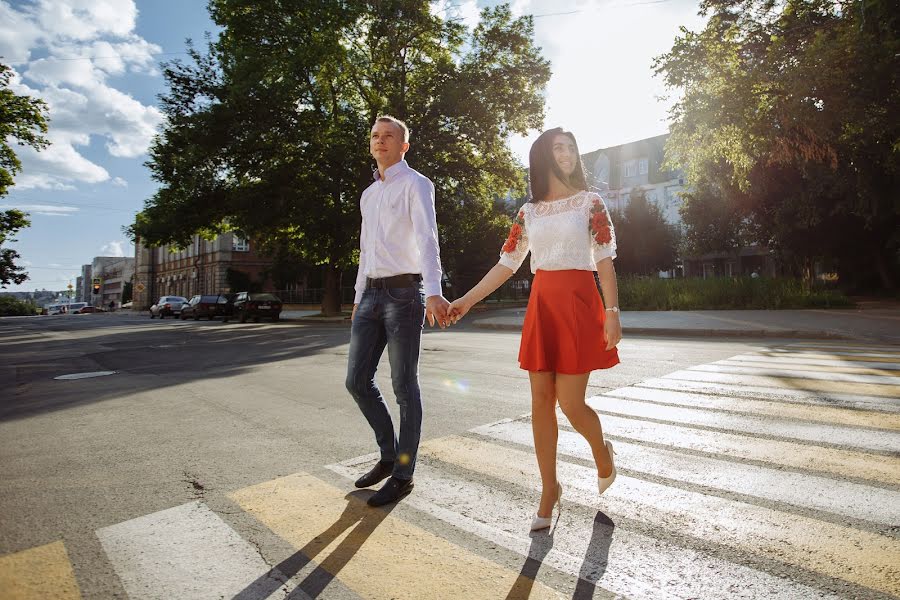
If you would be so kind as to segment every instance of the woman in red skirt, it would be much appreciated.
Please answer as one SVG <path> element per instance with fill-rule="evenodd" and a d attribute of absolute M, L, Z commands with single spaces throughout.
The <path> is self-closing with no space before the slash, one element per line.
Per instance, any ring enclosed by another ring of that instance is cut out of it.
<path fill-rule="evenodd" d="M 531 530 L 550 527 L 554 504 L 561 506 L 562 487 L 555 474 L 558 431 L 555 408 L 557 401 L 571 424 L 589 442 L 597 468 L 598 490 L 601 495 L 616 478 L 612 444 L 604 438 L 598 414 L 585 404 L 585 393 L 590 371 L 614 367 L 619 361 L 615 347 L 621 339 L 616 278 L 613 263 L 616 248 L 615 233 L 602 197 L 589 191 L 575 138 L 571 133 L 558 128 L 544 132 L 533 144 L 529 157 L 531 198 L 517 214 L 497 264 L 468 293 L 451 304 L 448 314 L 453 322 L 458 321 L 469 309 L 503 284 L 518 270 L 530 250 L 534 277 L 524 323 L 519 354 L 520 367 L 528 371 L 531 386 L 533 435 L 543 490 Z M 594 279 L 595 271 L 608 306 L 604 305 Z"/>

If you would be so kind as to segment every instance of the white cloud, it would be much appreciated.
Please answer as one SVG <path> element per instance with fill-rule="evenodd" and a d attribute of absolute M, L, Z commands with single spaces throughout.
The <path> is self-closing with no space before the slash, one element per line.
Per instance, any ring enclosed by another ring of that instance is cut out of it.
<path fill-rule="evenodd" d="M 100 249 L 100 256 L 125 257 L 124 246 L 125 242 L 121 240 L 115 240 L 103 245 Z"/>
<path fill-rule="evenodd" d="M 124 179 L 120 177 L 116 177 L 112 179 L 112 184 L 118 187 L 128 188 L 128 182 Z"/>
<path fill-rule="evenodd" d="M 87 146 L 95 138 L 104 140 L 107 151 L 113 157 L 134 158 L 145 154 L 163 116 L 155 106 L 145 105 L 110 84 L 109 79 L 131 73 L 157 74 L 154 55 L 162 50 L 133 33 L 138 11 L 133 0 L 41 0 L 13 8 L 0 2 L 0 50 L 15 68 L 10 87 L 17 93 L 43 99 L 49 107 L 51 147 L 38 153 L 25 148 L 19 153 L 24 169 L 16 181 L 17 188 L 68 189 L 80 183 L 96 183 L 110 180 L 110 175 L 102 166 L 86 158 L 79 147 Z M 48 55 L 39 59 L 29 60 L 36 52 Z"/>
<path fill-rule="evenodd" d="M 9 205 L 0 205 L 0 210 L 16 209 L 31 215 L 58 216 L 70 216 L 79 211 L 80 208 L 69 206 L 34 204 L 11 204 Z"/>

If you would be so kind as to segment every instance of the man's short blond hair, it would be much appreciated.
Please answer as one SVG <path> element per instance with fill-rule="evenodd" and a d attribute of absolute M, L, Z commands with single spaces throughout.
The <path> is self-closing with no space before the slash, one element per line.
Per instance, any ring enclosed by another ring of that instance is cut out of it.
<path fill-rule="evenodd" d="M 398 127 L 402 131 L 403 135 L 403 139 L 404 143 L 408 143 L 410 136 L 410 130 L 405 122 L 392 116 L 388 115 L 382 115 L 376 118 L 375 122 L 387 122 L 392 123 Z"/>

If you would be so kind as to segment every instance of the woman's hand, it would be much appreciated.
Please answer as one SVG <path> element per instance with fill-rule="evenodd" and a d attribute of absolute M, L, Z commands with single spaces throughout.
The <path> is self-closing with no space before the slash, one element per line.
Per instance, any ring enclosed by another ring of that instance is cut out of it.
<path fill-rule="evenodd" d="M 622 338 L 622 331 L 621 324 L 618 312 L 607 311 L 604 326 L 604 332 L 607 342 L 606 350 L 608 351 L 616 347 Z"/>
<path fill-rule="evenodd" d="M 447 315 L 451 324 L 457 323 L 471 309 L 472 303 L 467 300 L 466 296 L 464 296 L 452 302 L 448 308 Z"/>

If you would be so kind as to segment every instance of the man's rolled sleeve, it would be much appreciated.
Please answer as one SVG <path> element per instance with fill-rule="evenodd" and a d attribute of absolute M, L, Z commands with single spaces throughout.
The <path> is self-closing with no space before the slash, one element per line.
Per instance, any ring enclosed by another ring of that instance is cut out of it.
<path fill-rule="evenodd" d="M 410 210 L 413 229 L 420 254 L 424 289 L 426 297 L 438 295 L 442 295 L 441 281 L 442 271 L 440 260 L 440 252 L 436 219 L 434 189 L 434 184 L 425 177 L 416 177 L 411 184 L 409 192 L 410 196 Z"/>

